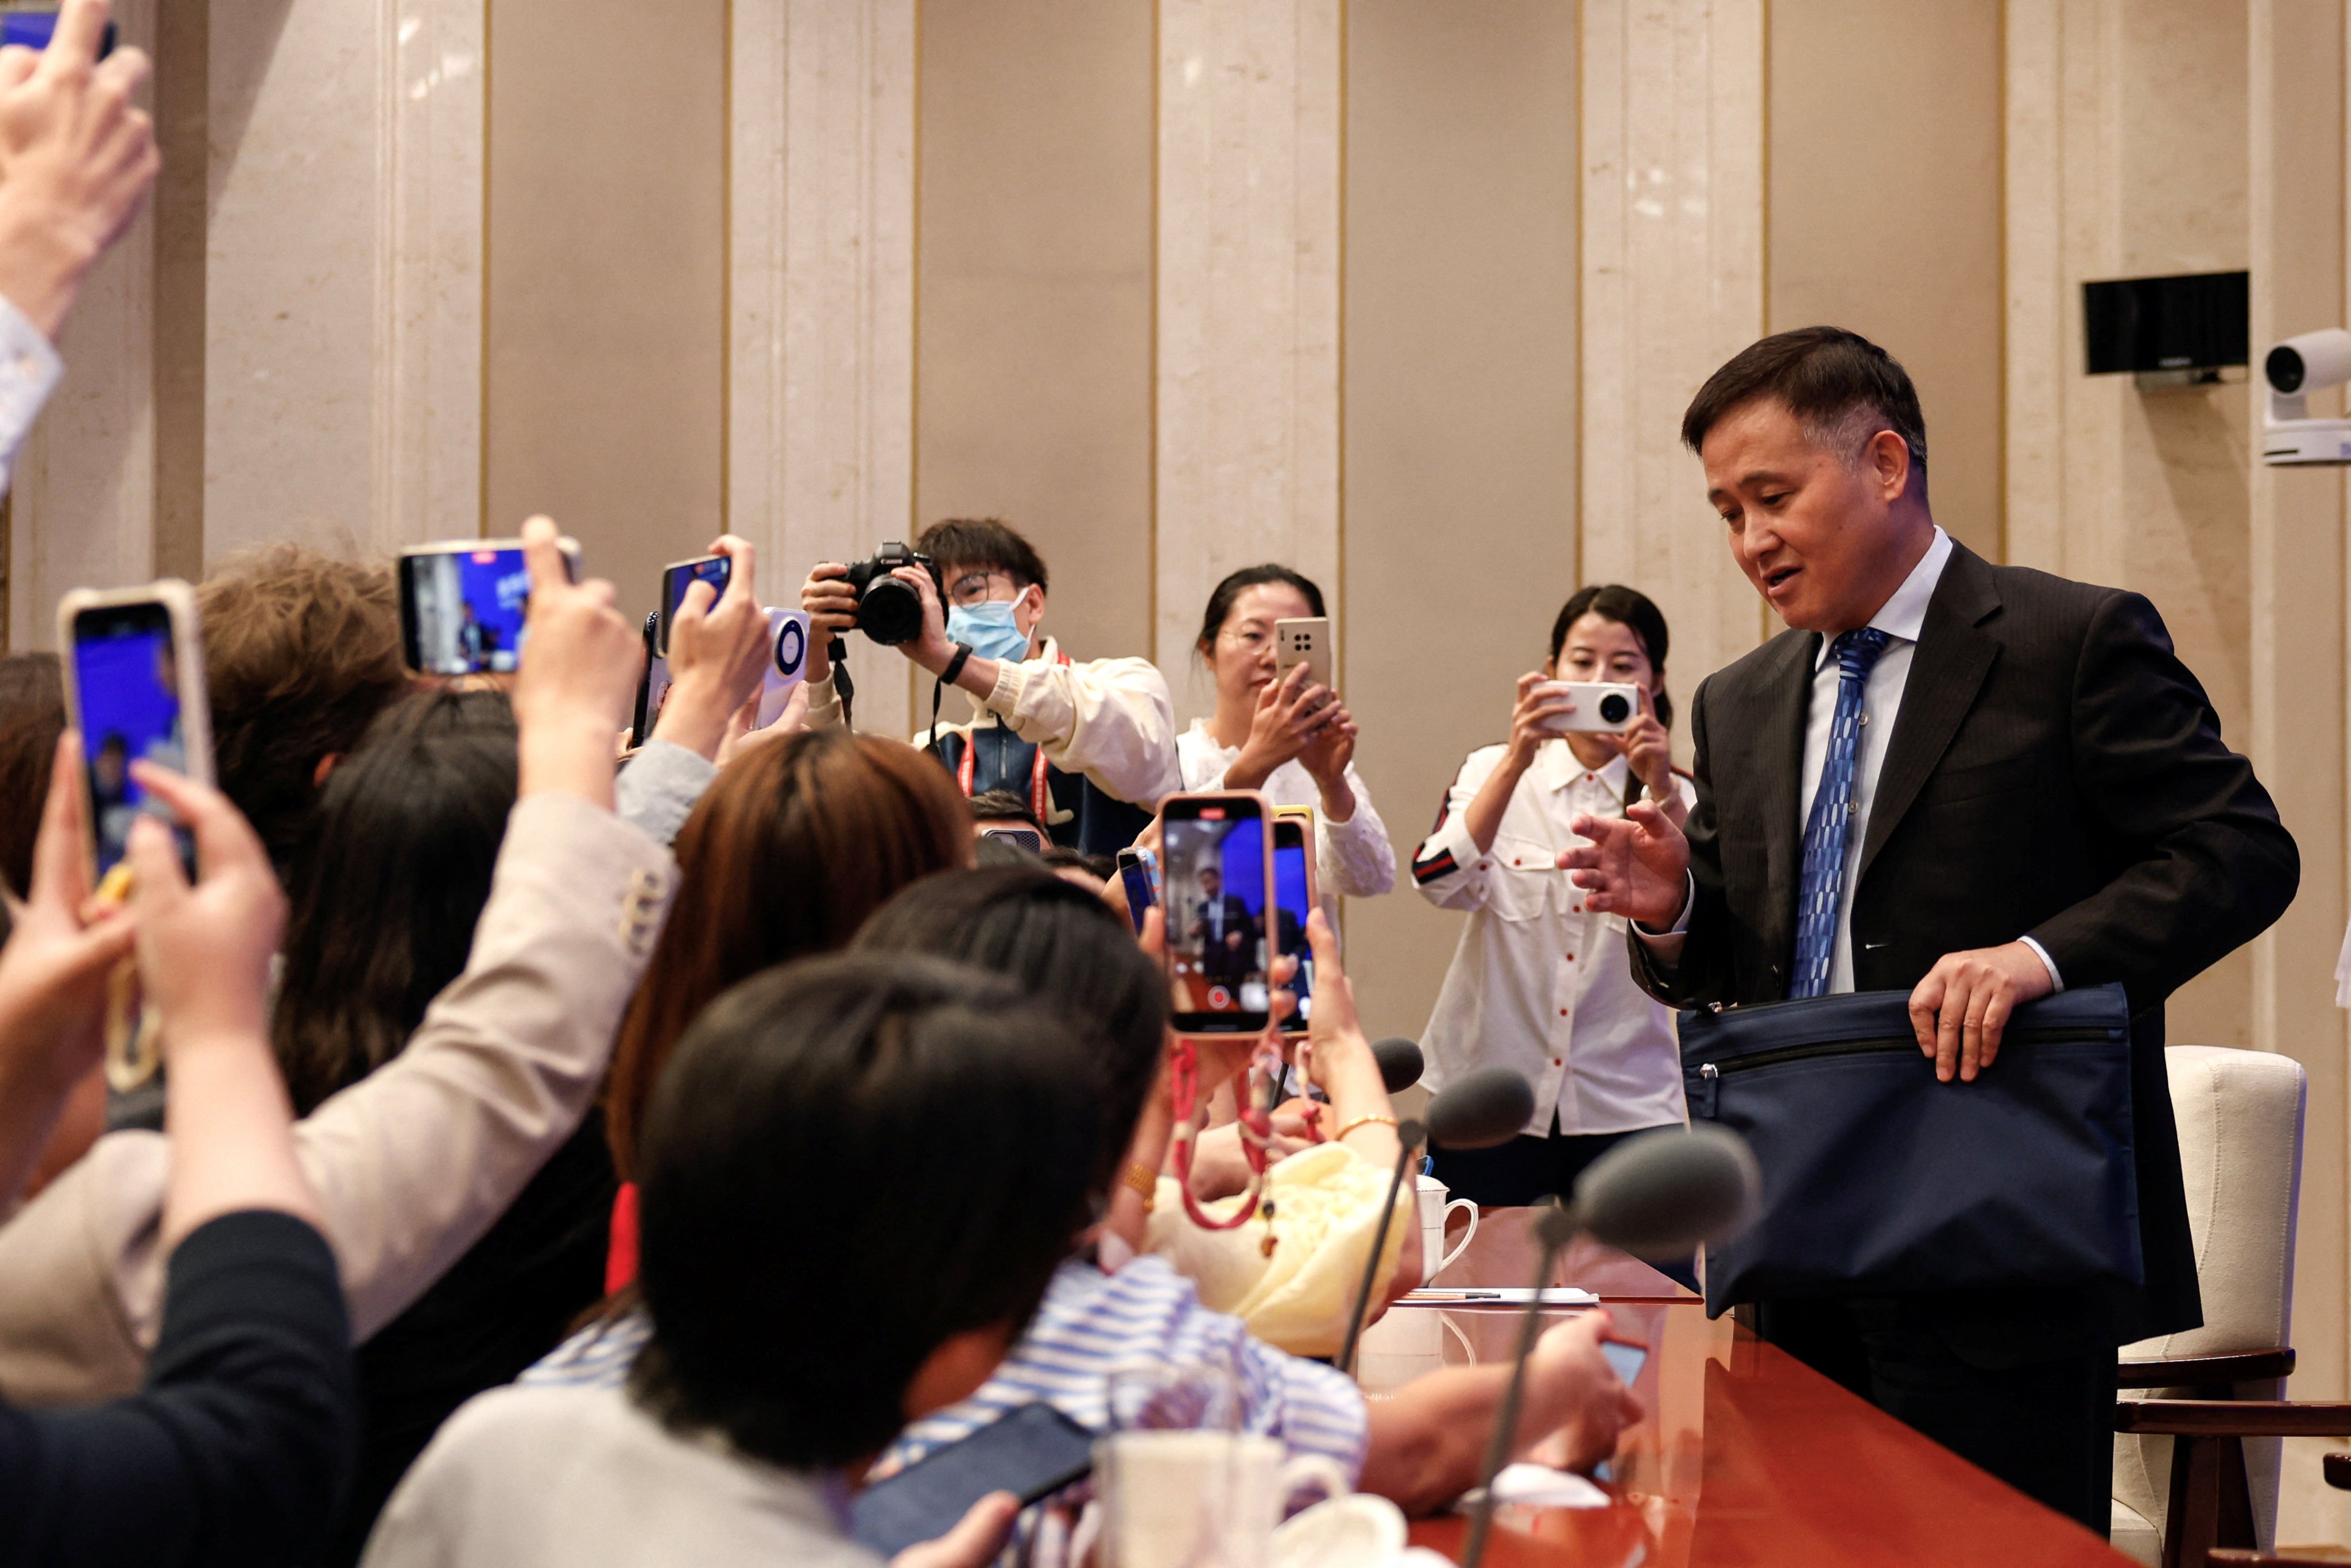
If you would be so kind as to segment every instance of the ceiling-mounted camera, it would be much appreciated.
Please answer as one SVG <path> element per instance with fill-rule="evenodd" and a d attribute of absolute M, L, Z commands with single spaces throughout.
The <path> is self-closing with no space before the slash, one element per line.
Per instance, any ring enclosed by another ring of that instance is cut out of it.
<path fill-rule="evenodd" d="M 2281 342 L 2270 350 L 2262 365 L 2268 391 L 2262 444 L 2263 462 L 2273 465 L 2351 465 L 2351 418 L 2319 419 L 2308 417 L 2307 392 L 2351 381 L 2351 331 L 2337 328 L 2304 333 Z"/>

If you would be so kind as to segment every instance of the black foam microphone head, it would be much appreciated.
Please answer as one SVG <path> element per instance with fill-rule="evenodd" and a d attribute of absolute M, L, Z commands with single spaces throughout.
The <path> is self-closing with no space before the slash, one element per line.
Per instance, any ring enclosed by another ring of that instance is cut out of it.
<path fill-rule="evenodd" d="M 1534 1113 L 1533 1090 L 1522 1075 L 1506 1067 L 1495 1065 L 1475 1070 L 1455 1081 L 1433 1098 L 1426 1115 L 1432 1145 L 1445 1149 L 1471 1150 L 1498 1146 L 1520 1134 Z"/>
<path fill-rule="evenodd" d="M 1623 1142 L 1588 1167 L 1576 1182 L 1573 1207 L 1577 1222 L 1595 1239 L 1635 1256 L 1654 1260 L 1687 1258 L 1698 1245 L 1724 1241 L 1746 1227 L 1760 1203 L 1761 1181 L 1755 1160 L 1744 1140 L 1726 1128 L 1701 1123 L 1687 1128 L 1664 1129 Z"/>
<path fill-rule="evenodd" d="M 1417 1083 L 1425 1070 L 1425 1059 L 1420 1047 L 1409 1039 L 1394 1037 L 1375 1041 L 1370 1048 L 1379 1067 L 1386 1091 L 1392 1095 Z"/>

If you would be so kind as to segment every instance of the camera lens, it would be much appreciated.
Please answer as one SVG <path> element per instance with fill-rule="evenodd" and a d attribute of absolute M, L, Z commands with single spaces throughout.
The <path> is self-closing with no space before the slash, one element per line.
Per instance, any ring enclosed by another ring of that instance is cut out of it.
<path fill-rule="evenodd" d="M 1621 694 L 1609 694 L 1600 700 L 1598 710 L 1604 721 L 1612 725 L 1618 725 L 1626 721 L 1632 714 L 1632 703 Z"/>
<path fill-rule="evenodd" d="M 898 646 L 913 641 L 920 632 L 922 622 L 921 600 L 915 590 L 902 580 L 879 575 L 864 588 L 861 597 L 858 625 L 872 641 L 885 646 Z"/>
<path fill-rule="evenodd" d="M 788 678 L 799 673 L 806 655 L 806 633 L 799 621 L 787 620 L 782 623 L 773 652 L 773 662 L 778 674 Z"/>

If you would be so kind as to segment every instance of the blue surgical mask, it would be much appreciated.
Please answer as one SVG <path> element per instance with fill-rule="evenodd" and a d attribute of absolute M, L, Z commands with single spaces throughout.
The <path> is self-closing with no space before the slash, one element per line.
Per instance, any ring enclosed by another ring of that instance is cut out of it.
<path fill-rule="evenodd" d="M 1019 629 L 1015 617 L 1016 601 L 991 601 L 973 605 L 951 607 L 946 617 L 946 634 L 950 641 L 967 644 L 976 655 L 1001 662 L 1019 662 L 1029 657 L 1029 635 Z"/>

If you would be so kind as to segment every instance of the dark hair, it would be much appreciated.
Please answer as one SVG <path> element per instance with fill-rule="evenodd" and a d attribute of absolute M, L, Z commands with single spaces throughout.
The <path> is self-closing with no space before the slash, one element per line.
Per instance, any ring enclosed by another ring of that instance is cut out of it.
<path fill-rule="evenodd" d="M 978 792 L 970 798 L 970 809 L 975 821 L 981 823 L 1008 822 L 1025 825 L 1043 833 L 1043 825 L 1037 821 L 1031 804 L 1011 790 L 999 788 Z"/>
<path fill-rule="evenodd" d="M 844 946 L 869 915 L 900 888 L 934 872 L 968 865 L 974 853 L 972 818 L 952 779 L 935 759 L 899 741 L 834 727 L 799 733 L 734 762 L 705 792 L 677 834 L 680 892 L 621 1028 L 607 1089 L 608 1130 L 618 1169 L 625 1179 L 633 1174 L 636 1133 L 665 1061 L 695 1016 L 725 988 L 774 964 Z"/>
<path fill-rule="evenodd" d="M 837 1467 L 878 1452 L 906 1422 L 905 1392 L 927 1356 L 959 1333 L 1024 1325 L 1085 1224 L 1103 1112 L 1068 1025 L 1004 980 L 944 959 L 901 953 L 842 955 L 793 963 L 747 980 L 715 1000 L 683 1040 L 649 1109 L 643 1137 L 641 1284 L 653 1330 L 630 1377 L 636 1397 L 673 1428 L 717 1431 L 747 1455 L 790 1469 Z"/>
<path fill-rule="evenodd" d="M 958 572 L 974 569 L 1002 570 L 1022 587 L 1032 584 L 1050 593 L 1047 567 L 1036 549 L 1023 536 L 998 518 L 951 518 L 934 523 L 923 530 L 914 547 L 921 553 L 931 556 L 950 587 Z"/>
<path fill-rule="evenodd" d="M 376 1069 L 403 1048 L 434 998 L 464 970 L 517 787 L 517 733 L 509 700 L 502 692 L 420 692 L 388 708 L 330 776 L 295 862 L 283 976 L 271 1023 L 272 1042 L 298 1115 Z"/>
<path fill-rule="evenodd" d="M 1670 728 L 1673 709 L 1663 681 L 1669 643 L 1668 624 L 1655 603 L 1638 591 L 1621 584 L 1588 585 L 1577 591 L 1566 602 L 1555 620 L 1550 641 L 1550 657 L 1555 667 L 1573 624 L 1588 613 L 1630 628 L 1640 642 L 1657 679 L 1652 700 L 1659 724 Z"/>
<path fill-rule="evenodd" d="M 0 881 L 19 898 L 29 896 L 32 862 L 58 740 L 66 723 L 59 659 L 52 653 L 22 653 L 0 656 Z"/>
<path fill-rule="evenodd" d="M 1114 856 L 1091 853 L 1068 846 L 1048 842 L 1039 855 L 1047 867 L 1056 871 L 1075 869 L 1083 873 L 1106 884 L 1119 873 Z"/>
<path fill-rule="evenodd" d="M 1318 584 L 1292 569 L 1270 562 L 1237 570 L 1224 578 L 1210 593 L 1196 649 L 1205 654 L 1216 641 L 1241 592 L 1249 587 L 1278 583 L 1296 589 L 1307 601 L 1315 617 L 1326 615 L 1325 601 Z"/>
<path fill-rule="evenodd" d="M 956 958 L 1013 980 L 1022 991 L 1061 1011 L 1085 1037 L 1087 1058 L 1106 1115 L 1092 1192 L 1106 1197 L 1119 1172 L 1131 1134 L 1159 1070 L 1168 1017 L 1168 988 L 1163 973 L 1138 946 L 1132 930 L 1097 894 L 1034 864 L 1027 868 L 990 867 L 934 875 L 904 890 L 873 915 L 852 946 L 856 952 L 919 952 Z"/>
<path fill-rule="evenodd" d="M 249 820 L 283 877 L 319 795 L 317 775 L 320 761 L 355 747 L 377 714 L 405 689 L 395 585 L 388 566 L 343 561 L 306 547 L 281 542 L 234 559 L 197 589 L 218 786 Z"/>
<path fill-rule="evenodd" d="M 1855 332 L 1831 327 L 1816 326 L 1773 334 L 1749 346 L 1715 371 L 1702 386 L 1683 417 L 1682 439 L 1696 453 L 1711 427 L 1733 410 L 1761 398 L 1778 402 L 1802 423 L 1814 442 L 1849 457 L 1878 429 L 1890 429 L 1907 444 L 1913 467 L 1923 483 L 1928 459 L 1925 422 L 1915 386 L 1903 366 L 1883 349 Z"/>

